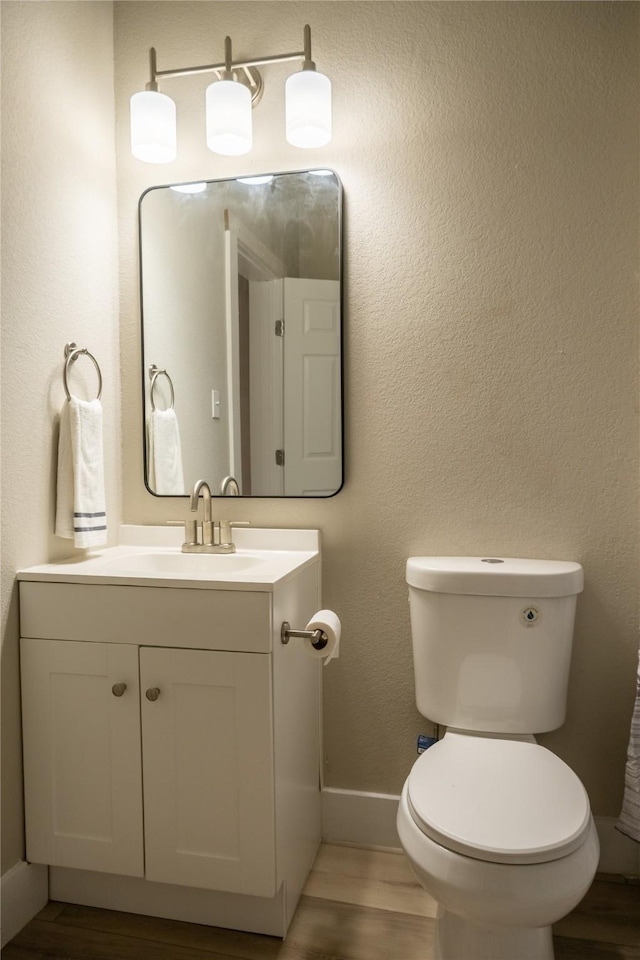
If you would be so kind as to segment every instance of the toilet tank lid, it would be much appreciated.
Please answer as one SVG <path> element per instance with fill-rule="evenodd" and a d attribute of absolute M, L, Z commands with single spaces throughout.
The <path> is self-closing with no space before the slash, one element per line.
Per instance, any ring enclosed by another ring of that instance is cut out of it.
<path fill-rule="evenodd" d="M 409 585 L 423 590 L 447 594 L 530 597 L 564 597 L 580 593 L 583 588 L 583 571 L 581 565 L 575 562 L 531 559 L 487 557 L 411 557 L 406 562 L 406 580 Z"/>

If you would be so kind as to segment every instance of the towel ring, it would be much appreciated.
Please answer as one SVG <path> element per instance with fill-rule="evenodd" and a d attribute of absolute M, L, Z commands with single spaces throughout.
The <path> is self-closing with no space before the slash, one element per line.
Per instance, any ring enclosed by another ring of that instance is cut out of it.
<path fill-rule="evenodd" d="M 152 412 L 157 410 L 154 399 L 154 389 L 157 379 L 160 375 L 164 375 L 167 379 L 169 384 L 171 400 L 170 406 L 165 409 L 173 409 L 175 404 L 175 395 L 172 381 L 166 369 L 160 369 L 153 363 L 149 368 L 149 375 L 151 380 L 150 389 L 150 400 Z"/>
<path fill-rule="evenodd" d="M 69 401 L 72 399 L 68 384 L 68 374 L 71 363 L 75 362 L 80 355 L 85 355 L 94 363 L 98 378 L 98 384 L 97 401 L 101 398 L 103 382 L 100 367 L 95 357 L 89 352 L 87 348 L 78 348 L 76 344 L 72 342 L 65 345 L 65 354 L 66 360 L 63 375 L 63 383 L 66 396 Z"/>

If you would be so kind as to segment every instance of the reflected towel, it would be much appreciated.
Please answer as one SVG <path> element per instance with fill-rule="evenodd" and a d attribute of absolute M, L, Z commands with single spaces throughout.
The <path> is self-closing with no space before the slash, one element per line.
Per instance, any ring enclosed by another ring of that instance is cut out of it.
<path fill-rule="evenodd" d="M 621 813 L 616 828 L 628 837 L 640 842 L 640 650 L 639 659 L 635 705 L 631 723 L 630 738 L 628 748 L 625 777 L 625 786 Z"/>
<path fill-rule="evenodd" d="M 85 401 L 73 397 L 63 405 L 61 413 L 59 443 L 55 534 L 60 537 L 74 539 L 74 547 L 83 548 L 105 545 L 107 540 L 102 427 L 102 407 L 99 400 Z"/>
<path fill-rule="evenodd" d="M 183 495 L 185 491 L 179 429 L 177 418 L 173 409 L 160 410 L 156 409 L 150 413 L 147 424 L 149 472 L 149 485 L 153 493 L 167 495 Z"/>

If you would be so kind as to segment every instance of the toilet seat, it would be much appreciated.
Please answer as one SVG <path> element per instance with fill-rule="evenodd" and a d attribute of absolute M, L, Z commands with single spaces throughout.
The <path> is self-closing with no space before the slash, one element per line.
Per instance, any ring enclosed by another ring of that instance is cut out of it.
<path fill-rule="evenodd" d="M 574 852 L 585 841 L 591 822 L 589 801 L 581 781 L 561 759 L 537 743 L 503 738 L 450 732 L 430 748 L 415 762 L 408 779 L 408 804 L 413 820 L 424 833 L 441 846 L 471 858 L 498 863 L 536 864 L 555 860 Z"/>

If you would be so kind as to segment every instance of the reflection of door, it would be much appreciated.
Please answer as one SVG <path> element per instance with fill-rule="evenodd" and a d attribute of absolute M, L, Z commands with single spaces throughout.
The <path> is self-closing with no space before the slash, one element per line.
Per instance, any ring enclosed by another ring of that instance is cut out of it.
<path fill-rule="evenodd" d="M 250 282 L 251 402 L 251 447 L 252 491 L 256 496 L 325 496 L 335 493 L 341 484 L 340 343 L 339 281 L 289 279 Z"/>
<path fill-rule="evenodd" d="M 250 376 L 250 413 L 252 493 L 259 496 L 280 496 L 284 494 L 284 472 L 275 452 L 283 448 L 283 343 L 281 322 L 283 317 L 283 280 L 277 279 L 264 281 L 249 281 Z"/>
<path fill-rule="evenodd" d="M 222 472 L 232 474 L 240 485 L 241 494 L 274 495 L 282 491 L 264 487 L 258 474 L 251 468 L 246 491 L 242 466 L 248 445 L 241 432 L 254 415 L 255 398 L 249 399 L 245 392 L 253 393 L 253 369 L 263 361 L 251 345 L 249 365 L 241 355 L 241 308 L 239 290 L 242 278 L 249 282 L 249 336 L 252 343 L 255 336 L 256 323 L 251 320 L 252 304 L 251 286 L 271 286 L 271 281 L 284 275 L 285 267 L 229 210 L 225 210 L 225 266 L 227 409 L 229 436 L 229 467 Z M 253 448 L 255 428 L 251 425 L 251 460 L 254 456 Z M 248 381 L 242 382 L 246 367 L 250 367 Z M 281 294 L 282 280 L 276 282 Z M 243 419 L 242 408 L 248 415 Z"/>
<path fill-rule="evenodd" d="M 284 282 L 284 311 L 285 325 L 284 348 L 284 494 L 291 496 L 326 496 L 335 493 L 340 487 L 342 475 L 341 458 L 342 451 L 340 403 L 341 379 L 339 281 L 292 279 L 286 278 Z"/>
<path fill-rule="evenodd" d="M 226 261 L 227 408 L 229 428 L 229 470 L 240 483 L 241 493 L 257 496 L 328 496 L 337 492 L 342 481 L 340 281 L 282 278 L 286 267 L 226 209 L 225 213 Z M 243 331 L 239 285 L 249 282 L 248 315 L 249 361 L 241 360 Z M 250 451 L 250 467 L 247 471 L 247 447 Z"/>

